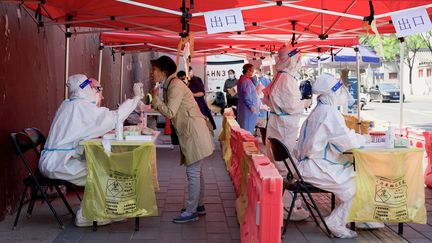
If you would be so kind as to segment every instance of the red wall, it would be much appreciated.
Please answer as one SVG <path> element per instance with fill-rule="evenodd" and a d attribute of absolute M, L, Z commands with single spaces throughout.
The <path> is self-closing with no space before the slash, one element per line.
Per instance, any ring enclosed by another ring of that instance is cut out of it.
<path fill-rule="evenodd" d="M 19 197 L 23 189 L 22 180 L 26 174 L 23 164 L 14 153 L 9 137 L 9 133 L 20 130 L 26 127 L 38 127 L 47 135 L 53 118 L 58 107 L 63 100 L 64 90 L 65 37 L 63 31 L 58 26 L 48 26 L 39 30 L 31 18 L 25 11 L 21 9 L 21 18 L 18 18 L 18 4 L 0 4 L 0 155 L 0 220 L 4 220 L 5 215 L 15 213 L 19 201 Z M 99 41 L 98 34 L 87 34 L 85 35 L 73 35 L 71 39 L 69 74 L 82 73 L 97 78 L 99 58 Z M 102 82 L 104 89 L 105 105 L 112 109 L 116 109 L 119 98 L 120 64 L 120 54 L 115 54 L 115 63 L 111 55 L 111 50 L 105 48 L 103 57 Z M 125 54 L 124 90 L 130 98 L 132 90 L 132 83 L 136 80 L 143 80 L 149 83 L 149 60 L 156 54 L 152 53 Z M 75 31 L 84 29 L 71 29 Z"/>

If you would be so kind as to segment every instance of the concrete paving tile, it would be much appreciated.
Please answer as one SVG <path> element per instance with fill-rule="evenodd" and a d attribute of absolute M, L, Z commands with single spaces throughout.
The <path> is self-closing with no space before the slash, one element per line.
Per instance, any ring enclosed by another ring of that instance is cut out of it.
<path fill-rule="evenodd" d="M 184 183 L 176 184 L 170 184 L 168 187 L 168 191 L 173 190 L 184 190 L 187 185 L 187 184 L 183 182 Z"/>
<path fill-rule="evenodd" d="M 207 184 L 206 182 L 205 186 L 206 190 L 214 190 L 218 189 L 218 187 L 216 183 Z"/>
<path fill-rule="evenodd" d="M 199 220 L 192 222 L 184 223 L 180 225 L 182 225 L 182 229 L 191 229 L 196 228 L 194 229 L 201 228 L 205 228 L 206 226 L 206 219 L 205 221 L 206 215 L 202 216 L 199 216 Z"/>
<path fill-rule="evenodd" d="M 185 199 L 183 195 L 178 195 L 180 196 L 169 196 L 165 198 L 165 203 L 171 203 L 169 204 L 175 203 L 179 203 L 183 204 L 185 201 Z"/>
<path fill-rule="evenodd" d="M 226 222 L 207 222 L 206 226 L 207 230 L 207 233 L 228 233 L 230 230 Z"/>
<path fill-rule="evenodd" d="M 221 204 L 206 204 L 205 207 L 206 207 L 206 211 L 207 213 L 210 212 L 223 212 L 223 208 Z"/>
<path fill-rule="evenodd" d="M 139 222 L 140 228 L 143 227 L 160 227 L 161 223 L 161 217 L 159 216 L 155 217 L 141 217 Z"/>
<path fill-rule="evenodd" d="M 233 186 L 222 186 L 218 187 L 220 192 L 223 193 L 221 192 L 233 193 L 235 192 Z"/>
<path fill-rule="evenodd" d="M 162 232 L 179 233 L 181 233 L 182 229 L 182 224 L 177 224 L 170 222 L 166 221 L 162 221 L 161 223 L 160 221 L 159 231 Z"/>
<path fill-rule="evenodd" d="M 80 241 L 83 240 L 104 240 L 108 238 L 110 234 L 110 232 L 101 232 L 95 231 L 97 232 L 90 231 L 92 232 L 87 232 L 81 235 Z"/>
<path fill-rule="evenodd" d="M 206 194 L 205 198 L 205 202 L 206 206 L 208 204 L 221 204 L 222 202 L 221 198 L 218 196 L 207 196 Z"/>
<path fill-rule="evenodd" d="M 184 203 L 166 203 L 164 207 L 164 212 L 175 212 L 180 213 L 180 212 L 184 205 L 182 204 Z"/>
<path fill-rule="evenodd" d="M 206 196 L 219 196 L 219 191 L 216 189 L 210 189 L 206 188 L 205 193 Z"/>
<path fill-rule="evenodd" d="M 432 226 L 427 224 L 420 224 L 412 223 L 408 223 L 404 225 L 404 229 L 406 226 L 406 225 L 410 225 L 408 226 L 410 227 L 416 230 L 416 231 L 423 232 L 432 232 Z"/>
<path fill-rule="evenodd" d="M 225 215 L 224 212 L 208 212 L 205 217 L 206 221 L 209 222 L 226 222 L 227 220 Z"/>
<path fill-rule="evenodd" d="M 221 192 L 220 194 L 220 198 L 224 200 L 227 199 L 235 200 L 236 198 L 236 194 L 234 193 L 229 193 Z"/>
<path fill-rule="evenodd" d="M 174 243 L 181 242 L 182 233 L 180 232 L 163 232 L 165 233 L 160 233 L 158 239 L 158 243 Z"/>
<path fill-rule="evenodd" d="M 188 240 L 206 240 L 207 238 L 207 234 L 205 228 L 183 228 L 182 231 L 182 241 L 183 239 Z"/>
<path fill-rule="evenodd" d="M 173 218 L 177 217 L 179 214 L 179 212 L 163 212 L 162 216 L 161 217 L 161 221 L 167 221 L 172 222 Z"/>
<path fill-rule="evenodd" d="M 308 242 L 312 242 L 329 243 L 334 242 L 329 238 L 322 232 L 317 233 L 313 232 L 307 232 L 309 233 L 305 233 L 304 236 Z"/>
<path fill-rule="evenodd" d="M 226 219 L 227 223 L 230 228 L 236 228 L 240 227 L 238 222 L 237 217 L 235 217 L 229 216 L 231 217 L 226 217 Z"/>
<path fill-rule="evenodd" d="M 141 229 L 138 231 L 133 231 L 133 233 L 131 235 L 131 239 L 158 239 L 160 231 L 160 229 L 156 227 L 152 227 L 154 228 L 145 228 Z"/>
<path fill-rule="evenodd" d="M 226 208 L 229 207 L 235 207 L 235 200 L 223 200 L 222 202 L 224 207 Z"/>
<path fill-rule="evenodd" d="M 231 181 L 229 180 L 225 180 L 221 181 L 218 181 L 217 183 L 219 187 L 232 187 L 233 185 Z"/>
<path fill-rule="evenodd" d="M 130 243 L 158 243 L 158 240 L 146 239 L 133 239 L 128 242 Z"/>
<path fill-rule="evenodd" d="M 411 243 L 429 243 L 432 241 L 428 239 L 421 239 L 411 238 L 413 239 L 409 238 L 405 238 Z"/>
<path fill-rule="evenodd" d="M 240 230 L 239 228 L 235 229 L 237 228 L 230 228 L 229 231 L 231 235 L 231 238 L 234 240 L 240 240 Z"/>
<path fill-rule="evenodd" d="M 167 197 L 183 196 L 184 196 L 185 192 L 183 189 L 176 189 L 172 190 L 168 190 L 167 193 Z"/>
<path fill-rule="evenodd" d="M 207 243 L 207 240 L 203 239 L 197 239 L 199 240 L 191 239 L 193 240 L 189 239 L 185 239 L 180 242 L 185 243 Z"/>
<path fill-rule="evenodd" d="M 117 233 L 119 232 L 111 233 L 109 236 L 107 241 L 116 242 L 127 242 L 131 239 L 134 234 L 135 231 L 132 228 L 130 232 L 125 232 Z M 142 230 L 138 231 L 139 232 Z"/>
<path fill-rule="evenodd" d="M 230 242 L 231 238 L 231 234 L 229 233 L 220 233 L 218 234 L 207 234 L 207 241 L 210 242 L 214 243 L 219 242 L 223 243 Z"/>
<path fill-rule="evenodd" d="M 231 217 L 236 216 L 236 212 L 235 208 L 231 207 L 228 207 L 224 209 L 225 213 L 225 214 L 227 217 Z"/>

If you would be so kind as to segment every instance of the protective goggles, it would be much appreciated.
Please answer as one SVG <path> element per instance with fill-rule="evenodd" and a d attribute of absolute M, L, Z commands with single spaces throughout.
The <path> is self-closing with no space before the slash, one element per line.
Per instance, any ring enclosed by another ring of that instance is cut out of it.
<path fill-rule="evenodd" d="M 343 86 L 343 82 L 340 80 L 331 88 L 333 92 L 336 92 L 339 88 Z"/>
<path fill-rule="evenodd" d="M 296 48 L 295 49 L 289 52 L 288 55 L 289 57 L 293 57 L 295 55 L 300 52 L 300 50 Z"/>
<path fill-rule="evenodd" d="M 79 86 L 82 90 L 83 89 L 88 85 L 89 85 L 93 88 L 96 89 L 97 92 L 100 92 L 104 89 L 99 85 L 98 84 L 97 86 L 98 82 L 96 82 L 96 85 L 95 85 L 91 85 L 93 84 L 92 80 L 88 79 L 84 80 Z"/>

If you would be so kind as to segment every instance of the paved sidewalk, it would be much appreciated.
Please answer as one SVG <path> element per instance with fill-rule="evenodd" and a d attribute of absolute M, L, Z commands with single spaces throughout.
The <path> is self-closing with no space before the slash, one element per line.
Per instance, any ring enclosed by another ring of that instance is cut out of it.
<path fill-rule="evenodd" d="M 171 243 L 184 242 L 216 242 L 227 243 L 240 241 L 239 226 L 236 221 L 235 206 L 235 195 L 233 187 L 225 168 L 218 145 L 216 145 L 217 151 L 205 161 L 204 167 L 206 190 L 206 202 L 207 215 L 200 217 L 200 221 L 184 224 L 173 224 L 171 221 L 173 217 L 177 216 L 183 205 L 187 191 L 186 184 L 185 168 L 179 165 L 179 149 L 157 149 L 157 155 L 160 189 L 157 193 L 157 200 L 160 216 L 141 218 L 140 223 L 140 231 L 134 232 L 134 220 L 130 219 L 126 222 L 98 227 L 98 231 L 93 232 L 91 228 L 78 228 L 73 225 L 73 219 L 59 199 L 54 200 L 54 204 L 65 224 L 65 230 L 59 229 L 56 221 L 46 205 L 36 204 L 31 219 L 26 218 L 25 206 L 16 231 L 11 231 L 14 215 L 8 216 L 4 221 L 0 222 L 0 242 L 102 242 L 167 242 Z M 359 238 L 349 240 L 328 238 L 315 224 L 311 219 L 301 222 L 290 223 L 286 236 L 282 242 L 293 242 L 297 243 L 306 242 L 384 242 L 432 242 L 432 190 L 426 188 L 426 196 L 428 215 L 428 224 L 424 225 L 412 224 L 405 224 L 403 239 L 394 232 L 398 229 L 396 225 L 390 225 L 384 229 L 369 231 L 359 231 Z M 321 195 L 316 199 L 326 216 L 330 209 L 330 202 L 328 196 Z M 68 197 L 75 211 L 79 206 L 78 200 L 72 194 Z M 221 117 L 216 117 L 219 125 Z"/>

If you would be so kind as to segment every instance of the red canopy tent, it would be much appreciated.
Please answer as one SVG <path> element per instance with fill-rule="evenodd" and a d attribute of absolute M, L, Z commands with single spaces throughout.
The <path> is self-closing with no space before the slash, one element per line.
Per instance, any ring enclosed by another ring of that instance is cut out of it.
<path fill-rule="evenodd" d="M 203 37 L 203 46 L 206 42 L 210 48 L 212 40 L 222 36 L 235 43 L 234 35 L 240 35 L 245 37 L 240 41 L 248 45 L 252 38 L 262 41 L 266 40 L 281 43 L 285 43 L 291 40 L 293 44 L 309 40 L 333 38 L 342 38 L 371 32 L 367 24 L 375 24 L 379 33 L 395 33 L 394 29 L 390 19 L 391 14 L 413 8 L 427 8 L 430 16 L 432 15 L 432 4 L 430 0 L 338 0 L 336 5 L 335 1 L 325 0 L 318 1 L 314 0 L 263 1 L 253 0 L 198 1 L 192 6 L 192 1 L 181 0 L 177 4 L 172 1 L 142 0 L 135 1 L 129 0 L 47 0 L 41 1 L 22 0 L 9 2 L 24 3 L 26 7 L 33 9 L 37 12 L 35 20 L 40 26 L 57 25 L 66 25 L 67 37 L 71 35 L 69 27 L 74 26 L 95 27 L 100 28 L 99 32 L 116 30 L 139 31 L 158 31 L 159 38 L 165 34 L 176 35 L 180 33 L 186 34 L 190 31 L 195 33 L 196 39 Z M 246 30 L 239 33 L 231 33 L 213 34 L 210 39 L 207 34 L 203 17 L 204 12 L 232 8 L 241 8 Z M 66 38 L 66 78 L 68 74 L 68 42 L 69 38 Z M 42 16 L 50 17 L 48 21 L 44 21 Z M 403 48 L 401 43 L 401 55 L 403 58 Z M 219 38 L 217 42 L 223 42 Z M 287 35 L 293 34 L 291 38 Z"/>

